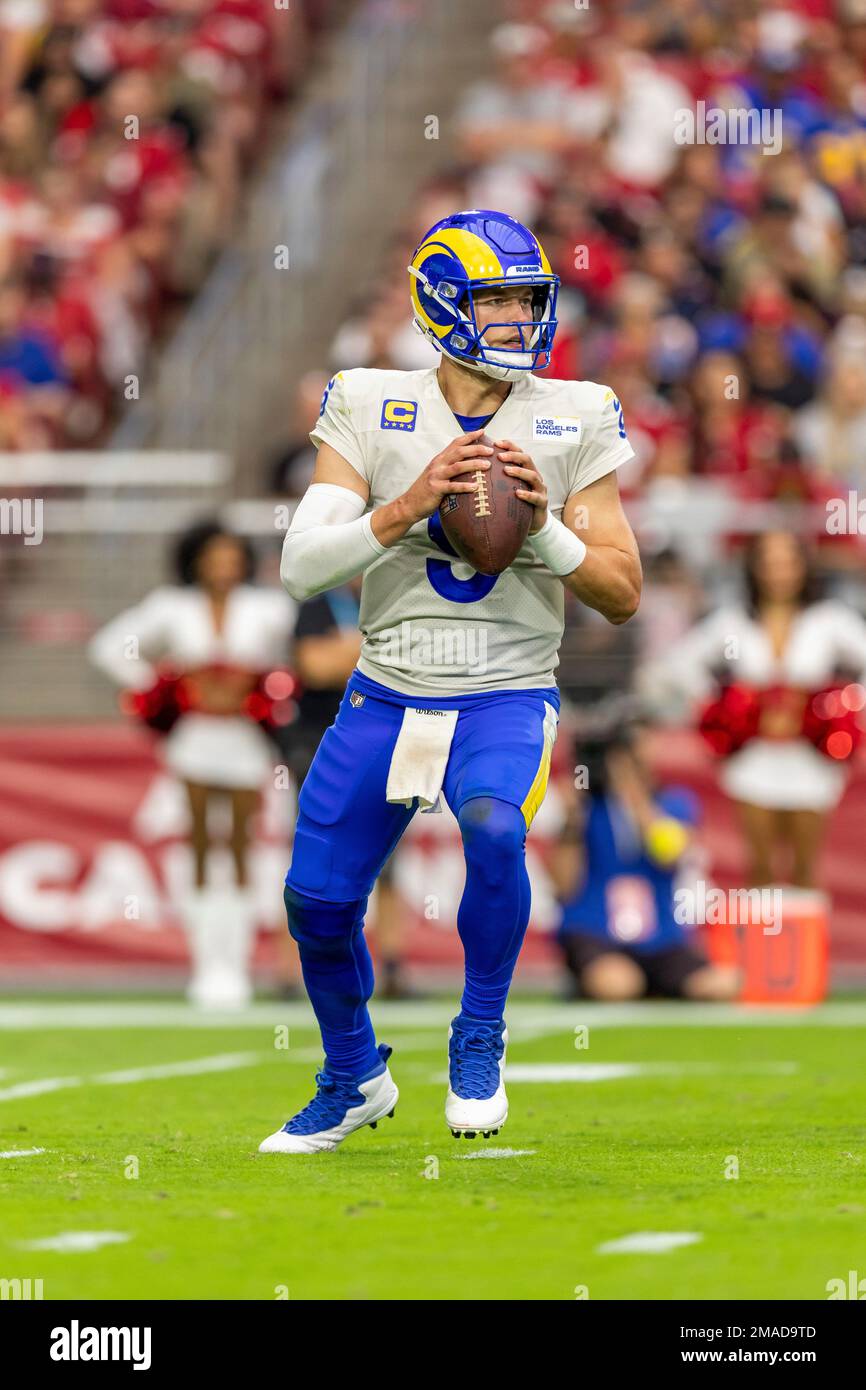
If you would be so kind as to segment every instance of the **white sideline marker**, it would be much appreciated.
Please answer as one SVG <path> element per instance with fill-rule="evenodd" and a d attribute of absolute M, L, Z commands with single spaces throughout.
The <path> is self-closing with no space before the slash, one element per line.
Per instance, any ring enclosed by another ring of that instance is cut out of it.
<path fill-rule="evenodd" d="M 29 1156 L 39 1155 L 45 1153 L 45 1148 L 32 1148 L 28 1149 L 0 1151 L 0 1159 L 8 1159 Z"/>
<path fill-rule="evenodd" d="M 84 1231 L 62 1232 L 56 1236 L 32 1241 L 16 1242 L 16 1248 L 33 1251 L 50 1251 L 64 1253 L 80 1253 L 92 1251 L 107 1245 L 124 1243 L 132 1239 L 128 1234 L 110 1231 L 98 1232 Z"/>
<path fill-rule="evenodd" d="M 703 1239 L 702 1234 L 681 1232 L 640 1232 L 604 1243 L 598 1247 L 596 1253 L 614 1254 L 645 1253 L 664 1253 L 677 1248 L 698 1243 Z"/>

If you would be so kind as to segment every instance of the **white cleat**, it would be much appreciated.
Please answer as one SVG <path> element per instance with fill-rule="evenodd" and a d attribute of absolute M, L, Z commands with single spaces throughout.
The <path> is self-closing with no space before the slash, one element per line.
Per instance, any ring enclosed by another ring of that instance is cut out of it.
<path fill-rule="evenodd" d="M 497 1133 L 508 1117 L 508 1104 L 504 1081 L 504 1073 L 508 1036 L 503 1020 L 499 1025 L 462 1019 L 458 1016 L 449 1028 L 449 1087 L 446 1098 L 445 1117 L 454 1137 L 474 1138 L 480 1133 L 484 1138 Z"/>
<path fill-rule="evenodd" d="M 317 1074 L 317 1093 L 313 1100 L 281 1129 L 268 1137 L 259 1146 L 259 1153 L 309 1154 L 332 1151 L 352 1133 L 368 1125 L 374 1129 L 379 1119 L 392 1116 L 400 1094 L 385 1063 L 393 1050 L 383 1043 L 378 1049 L 382 1060 L 379 1071 L 358 1081 L 336 1078 L 325 1069 Z"/>

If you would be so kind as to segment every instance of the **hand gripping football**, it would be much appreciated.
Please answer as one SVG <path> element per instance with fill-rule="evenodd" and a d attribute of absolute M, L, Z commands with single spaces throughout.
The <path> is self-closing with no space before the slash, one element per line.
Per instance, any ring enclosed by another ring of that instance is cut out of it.
<path fill-rule="evenodd" d="M 460 557 L 483 575 L 498 575 L 511 565 L 523 545 L 532 522 L 534 509 L 532 504 L 516 495 L 517 488 L 527 485 L 519 477 L 507 474 L 498 450 L 490 456 L 490 468 L 457 474 L 459 482 L 478 480 L 479 486 L 475 491 L 446 494 L 440 503 L 439 514 L 446 537 Z M 493 448 L 493 441 L 485 434 L 478 442 Z"/>

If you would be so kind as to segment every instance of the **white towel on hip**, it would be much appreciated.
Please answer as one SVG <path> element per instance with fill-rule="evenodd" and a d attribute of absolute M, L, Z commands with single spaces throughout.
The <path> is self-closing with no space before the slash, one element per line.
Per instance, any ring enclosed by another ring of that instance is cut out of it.
<path fill-rule="evenodd" d="M 393 750 L 386 788 L 386 801 L 410 806 L 416 797 L 422 812 L 437 812 L 441 810 L 440 796 L 459 710 L 435 710 L 406 707 L 400 731 Z"/>

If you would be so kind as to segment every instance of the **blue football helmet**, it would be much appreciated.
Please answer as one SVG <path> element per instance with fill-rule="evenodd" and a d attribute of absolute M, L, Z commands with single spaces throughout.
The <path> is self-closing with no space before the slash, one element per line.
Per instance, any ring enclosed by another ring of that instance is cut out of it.
<path fill-rule="evenodd" d="M 423 239 L 408 266 L 415 327 L 449 358 L 496 379 L 508 380 L 548 366 L 556 327 L 556 301 L 560 283 L 534 233 L 507 214 L 478 209 L 457 213 L 438 222 Z M 532 322 L 502 321 L 479 329 L 476 316 L 474 292 L 497 286 L 532 286 Z M 519 333 L 521 347 L 512 349 L 491 346 L 484 338 L 489 328 L 512 327 Z"/>

